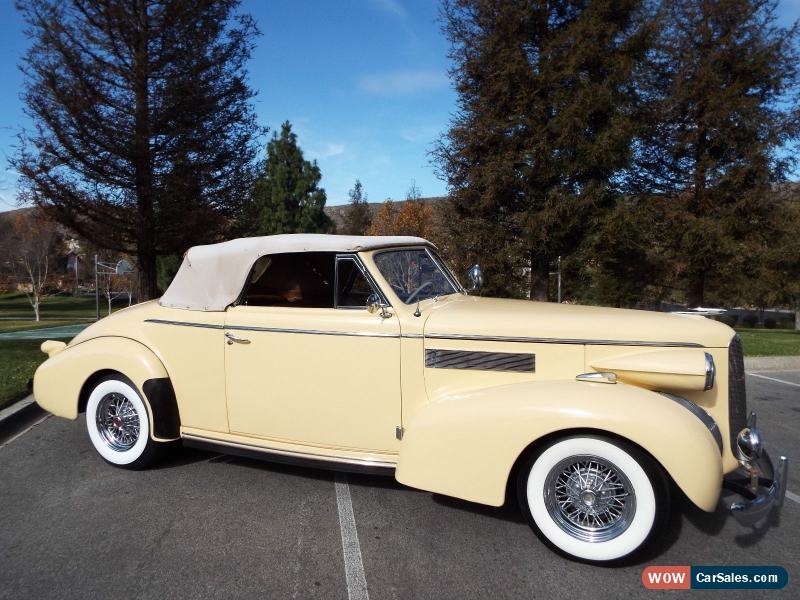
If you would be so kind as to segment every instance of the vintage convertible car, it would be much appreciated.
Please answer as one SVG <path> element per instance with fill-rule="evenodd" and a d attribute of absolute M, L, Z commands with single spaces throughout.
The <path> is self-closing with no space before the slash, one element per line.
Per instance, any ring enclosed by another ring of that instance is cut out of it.
<path fill-rule="evenodd" d="M 74 420 L 85 411 L 89 438 L 99 454 L 112 465 L 142 469 L 171 441 L 291 462 L 311 462 L 337 469 L 385 472 L 408 486 L 499 507 L 513 489 L 531 526 L 557 551 L 586 561 L 606 561 L 630 555 L 658 533 L 668 512 L 672 483 L 704 512 L 716 510 L 725 474 L 747 474 L 741 490 L 747 494 L 730 509 L 745 524 L 754 524 L 782 503 L 787 462 L 782 456 L 775 469 L 763 451 L 754 416 L 747 417 L 741 342 L 726 325 L 701 317 L 470 296 L 443 263 L 432 244 L 420 238 L 282 235 L 238 240 L 191 248 L 163 298 L 120 311 L 89 327 L 69 343 L 46 341 L 41 349 L 50 356 L 35 373 L 34 391 L 37 402 L 53 414 Z M 468 274 L 471 289 L 478 286 L 482 275 L 476 266 Z"/>

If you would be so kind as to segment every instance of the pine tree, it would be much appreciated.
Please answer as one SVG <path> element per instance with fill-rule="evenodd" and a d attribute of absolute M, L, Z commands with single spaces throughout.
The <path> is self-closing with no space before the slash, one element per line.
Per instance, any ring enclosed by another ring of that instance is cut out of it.
<path fill-rule="evenodd" d="M 356 179 L 354 186 L 348 193 L 349 199 L 349 204 L 344 215 L 344 226 L 343 233 L 353 235 L 365 235 L 370 227 L 371 219 L 370 210 L 366 193 L 363 190 L 363 186 L 360 180 Z"/>
<path fill-rule="evenodd" d="M 17 5 L 27 24 L 32 45 L 20 66 L 25 76 L 24 102 L 35 131 L 22 135 L 23 146 L 11 163 L 20 173 L 27 196 L 50 216 L 99 246 L 136 256 L 141 281 L 140 299 L 157 296 L 157 256 L 168 253 L 183 253 L 190 245 L 219 240 L 251 189 L 257 137 L 262 133 L 255 121 L 245 67 L 258 31 L 251 17 L 237 14 L 239 0 L 116 0 L 94 1 L 20 0 Z"/>
<path fill-rule="evenodd" d="M 635 178 L 644 191 L 669 199 L 668 212 L 659 219 L 672 236 L 665 248 L 669 261 L 678 267 L 675 278 L 693 307 L 707 302 L 732 301 L 757 268 L 761 251 L 769 247 L 774 235 L 774 183 L 783 180 L 794 162 L 794 153 L 784 151 L 798 136 L 797 26 L 787 29 L 776 25 L 776 2 L 760 0 L 728 0 L 720 3 L 703 0 L 665 0 L 660 35 L 641 84 L 649 101 L 642 119 L 651 125 L 646 135 L 637 141 Z"/>
<path fill-rule="evenodd" d="M 319 187 L 321 173 L 316 161 L 310 162 L 306 160 L 288 121 L 282 124 L 280 134 L 274 133 L 267 146 L 267 153 L 263 173 L 256 182 L 250 203 L 245 208 L 239 228 L 245 235 L 268 235 L 284 233 L 330 233 L 333 229 L 333 223 L 324 211 L 326 196 L 324 189 Z"/>
<path fill-rule="evenodd" d="M 487 292 L 546 298 L 551 264 L 559 255 L 566 256 L 579 246 L 598 209 L 614 201 L 614 177 L 629 164 L 631 139 L 635 131 L 630 108 L 636 97 L 632 79 L 633 69 L 648 47 L 650 31 L 638 0 L 569 0 L 556 3 L 524 0 L 448 0 L 443 9 L 444 31 L 451 44 L 450 56 L 455 65 L 451 72 L 458 95 L 458 112 L 435 152 L 440 174 L 448 180 L 450 195 L 447 222 L 453 226 L 451 237 L 463 246 L 457 254 L 482 264 L 487 275 Z M 531 271 L 530 284 L 513 284 L 528 267 Z"/>

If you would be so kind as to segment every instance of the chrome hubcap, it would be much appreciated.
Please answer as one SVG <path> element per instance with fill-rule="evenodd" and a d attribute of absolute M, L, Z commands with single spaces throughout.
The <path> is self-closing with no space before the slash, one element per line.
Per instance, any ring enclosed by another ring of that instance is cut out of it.
<path fill-rule="evenodd" d="M 140 431 L 140 421 L 139 416 L 133 404 L 124 395 L 117 393 L 111 393 L 104 396 L 99 403 L 96 414 L 96 426 L 104 442 L 115 451 L 125 451 L 134 446 L 139 437 Z"/>
<path fill-rule="evenodd" d="M 627 529 L 634 516 L 636 507 L 635 496 L 631 483 L 621 470 L 608 460 L 592 455 L 583 455 L 566 458 L 552 468 L 545 481 L 544 500 L 550 516 L 559 527 L 573 537 L 590 542 L 603 542 L 617 537 Z"/>

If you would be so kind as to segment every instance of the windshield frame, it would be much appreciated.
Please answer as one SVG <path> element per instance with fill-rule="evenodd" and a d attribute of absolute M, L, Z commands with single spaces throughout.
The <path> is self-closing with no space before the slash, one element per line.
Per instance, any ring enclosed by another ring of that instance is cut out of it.
<path fill-rule="evenodd" d="M 380 276 L 382 280 L 386 282 L 390 292 L 399 302 L 402 306 L 409 306 L 416 304 L 416 300 L 409 303 L 402 300 L 391 286 L 391 284 L 384 275 L 375 259 L 379 255 L 387 253 L 414 250 L 424 250 L 428 255 L 430 259 L 439 269 L 446 279 L 453 287 L 453 291 L 445 294 L 440 294 L 423 298 L 419 301 L 434 300 L 440 297 L 455 294 L 466 294 L 466 291 L 452 272 L 438 254 L 433 247 L 425 245 L 410 245 L 376 250 L 371 253 L 372 263 Z"/>

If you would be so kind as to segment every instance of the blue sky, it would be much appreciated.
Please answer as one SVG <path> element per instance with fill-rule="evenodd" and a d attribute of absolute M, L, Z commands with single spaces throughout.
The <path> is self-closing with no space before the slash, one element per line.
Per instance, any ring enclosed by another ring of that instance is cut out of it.
<path fill-rule="evenodd" d="M 403 197 L 414 180 L 425 196 L 445 194 L 445 184 L 435 177 L 428 153 L 438 135 L 445 130 L 456 99 L 447 77 L 447 44 L 436 21 L 439 3 L 431 0 L 244 0 L 242 10 L 254 15 L 262 32 L 250 68 L 251 85 L 257 90 L 256 109 L 260 122 L 274 130 L 286 119 L 291 120 L 307 157 L 319 161 L 330 205 L 347 201 L 347 192 L 356 178 L 360 178 L 371 201 Z M 7 167 L 5 158 L 13 152 L 16 131 L 27 124 L 19 97 L 23 82 L 17 65 L 27 46 L 22 23 L 10 0 L 0 0 L 0 212 L 15 207 L 16 177 Z M 800 0 L 783 0 L 778 7 L 785 25 L 800 17 Z"/>

